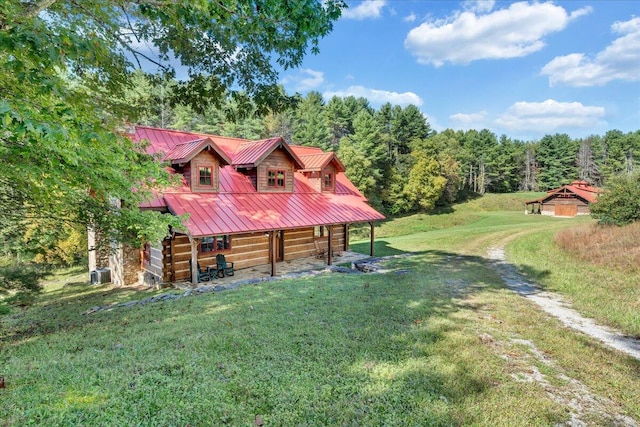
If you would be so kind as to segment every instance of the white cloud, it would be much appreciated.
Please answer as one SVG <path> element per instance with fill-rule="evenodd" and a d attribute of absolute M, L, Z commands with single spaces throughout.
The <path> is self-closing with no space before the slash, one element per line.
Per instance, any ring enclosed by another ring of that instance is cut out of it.
<path fill-rule="evenodd" d="M 542 102 L 517 102 L 495 121 L 498 125 L 508 130 L 515 131 L 533 131 L 539 133 L 544 133 L 579 128 L 592 128 L 602 124 L 602 119 L 605 115 L 605 107 L 593 106 L 586 106 L 578 102 L 559 102 L 552 99 L 548 99 Z"/>
<path fill-rule="evenodd" d="M 295 76 L 290 75 L 283 78 L 280 82 L 283 85 L 293 84 L 296 91 L 300 91 L 302 92 L 316 89 L 325 83 L 324 74 L 323 72 L 310 69 L 302 69 L 300 71 L 301 75 Z"/>
<path fill-rule="evenodd" d="M 366 98 L 373 104 L 381 105 L 388 102 L 394 105 L 398 105 L 405 106 L 411 104 L 418 106 L 422 106 L 423 102 L 419 96 L 412 92 L 406 92 L 402 93 L 366 88 L 362 86 L 350 86 L 349 88 L 343 91 L 328 91 L 323 93 L 323 97 L 326 99 L 330 99 L 334 96 L 343 97 L 351 96 L 358 97 L 362 97 Z"/>
<path fill-rule="evenodd" d="M 365 0 L 357 6 L 353 8 L 350 7 L 342 12 L 342 16 L 346 19 L 362 20 L 370 18 L 380 18 L 382 9 L 387 4 L 387 0 Z"/>
<path fill-rule="evenodd" d="M 570 14 L 569 18 L 570 20 L 574 20 L 580 17 L 584 16 L 593 12 L 593 8 L 591 6 L 588 6 L 581 8 L 574 11 Z"/>
<path fill-rule="evenodd" d="M 640 17 L 635 17 L 628 21 L 622 22 L 615 22 L 612 26 L 612 31 L 621 36 L 592 58 L 582 53 L 574 53 L 554 58 L 542 68 L 541 74 L 548 76 L 550 86 L 561 84 L 578 87 L 603 85 L 614 80 L 636 81 L 640 79 Z"/>
<path fill-rule="evenodd" d="M 564 29 L 573 18 L 589 12 L 589 8 L 580 9 L 569 15 L 565 9 L 552 3 L 536 3 L 520 2 L 511 4 L 508 8 L 498 10 L 485 14 L 480 13 L 494 4 L 486 4 L 482 2 L 473 2 L 474 9 L 462 11 L 445 20 L 426 22 L 411 30 L 405 40 L 405 47 L 422 63 L 440 66 L 447 62 L 458 64 L 466 64 L 478 59 L 502 59 L 526 56 L 541 49 L 545 46 L 543 39 L 547 35 Z"/>
<path fill-rule="evenodd" d="M 450 120 L 457 123 L 463 127 L 474 127 L 473 125 L 480 124 L 478 123 L 483 123 L 487 115 L 487 111 L 482 111 L 475 113 L 459 113 L 448 116 Z"/>
<path fill-rule="evenodd" d="M 415 14 L 415 13 L 412 12 L 411 14 L 403 18 L 403 21 L 406 22 L 412 23 L 416 21 L 417 17 Z"/>
<path fill-rule="evenodd" d="M 463 2 L 463 8 L 468 11 L 478 12 L 479 13 L 483 13 L 490 12 L 493 8 L 495 4 L 495 0 L 467 0 Z"/>

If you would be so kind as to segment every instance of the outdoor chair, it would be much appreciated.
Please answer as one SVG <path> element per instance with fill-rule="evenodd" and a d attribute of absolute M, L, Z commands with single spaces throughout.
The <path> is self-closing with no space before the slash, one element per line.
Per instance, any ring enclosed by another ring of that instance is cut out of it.
<path fill-rule="evenodd" d="M 227 262 L 223 254 L 216 255 L 217 273 L 218 277 L 223 278 L 225 275 L 230 276 L 234 275 L 234 262 Z"/>
<path fill-rule="evenodd" d="M 316 249 L 316 257 L 319 258 L 324 258 L 327 252 L 327 249 L 320 246 L 318 240 L 314 240 L 314 242 Z"/>
<path fill-rule="evenodd" d="M 203 271 L 200 266 L 198 261 L 197 265 L 198 283 L 205 281 L 209 281 L 212 278 L 208 268 Z M 189 260 L 189 270 L 191 274 L 192 268 L 192 262 L 193 261 Z"/>

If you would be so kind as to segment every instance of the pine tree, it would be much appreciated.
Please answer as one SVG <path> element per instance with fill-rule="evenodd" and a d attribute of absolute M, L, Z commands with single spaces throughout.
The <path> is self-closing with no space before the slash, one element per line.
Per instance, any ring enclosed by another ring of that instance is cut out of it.
<path fill-rule="evenodd" d="M 577 172 L 575 164 L 578 147 L 576 141 L 572 140 L 567 134 L 557 134 L 553 135 L 547 135 L 541 139 L 538 147 L 537 156 L 539 167 L 538 181 L 540 189 L 545 190 L 556 188 L 569 183 L 577 178 Z"/>
<path fill-rule="evenodd" d="M 294 143 L 304 145 L 319 147 L 323 149 L 330 148 L 331 135 L 329 125 L 325 111 L 324 102 L 320 93 L 311 91 L 308 95 L 299 102 L 295 117 Z"/>

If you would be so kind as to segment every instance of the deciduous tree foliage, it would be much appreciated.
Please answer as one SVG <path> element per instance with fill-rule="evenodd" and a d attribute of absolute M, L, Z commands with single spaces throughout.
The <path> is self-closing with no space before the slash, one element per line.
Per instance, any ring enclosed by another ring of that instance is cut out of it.
<path fill-rule="evenodd" d="M 0 2 L 0 153 L 4 167 L 0 169 L 0 216 L 59 217 L 90 224 L 118 239 L 135 243 L 154 238 L 166 232 L 165 220 L 150 212 L 139 212 L 137 204 L 153 190 L 169 183 L 165 168 L 127 138 L 125 122 L 136 120 L 136 102 L 128 102 L 126 96 L 135 81 L 134 70 L 151 61 L 169 79 L 176 74 L 170 59 L 175 58 L 188 69 L 189 80 L 174 83 L 166 102 L 185 105 L 201 114 L 211 104 L 220 106 L 227 95 L 236 101 L 236 108 L 251 97 L 255 102 L 250 104 L 261 112 L 282 108 L 290 99 L 278 88 L 276 67 L 288 68 L 298 65 L 309 50 L 315 53 L 320 38 L 328 33 L 345 5 L 341 0 L 295 2 L 279 0 L 222 0 L 218 1 L 166 0 L 26 0 Z M 146 102 L 159 94 L 140 93 L 141 102 Z M 158 54 L 153 58 L 140 47 L 151 46 Z M 109 202 L 114 198 L 122 201 L 122 209 L 116 209 Z"/>
<path fill-rule="evenodd" d="M 609 181 L 606 191 L 598 197 L 597 203 L 593 204 L 590 209 L 593 217 L 597 219 L 601 224 L 622 226 L 640 220 L 640 186 L 640 172 L 634 172 L 636 173 L 619 175 Z"/>

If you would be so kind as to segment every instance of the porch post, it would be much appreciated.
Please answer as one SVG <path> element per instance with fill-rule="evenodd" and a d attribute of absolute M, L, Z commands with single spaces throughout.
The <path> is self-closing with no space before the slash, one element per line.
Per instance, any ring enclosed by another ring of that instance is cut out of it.
<path fill-rule="evenodd" d="M 344 251 L 349 251 L 349 224 L 345 224 L 344 227 Z"/>
<path fill-rule="evenodd" d="M 370 256 L 374 257 L 374 222 L 372 221 L 368 224 L 370 224 Z"/>
<path fill-rule="evenodd" d="M 327 226 L 328 234 L 327 232 L 328 238 L 327 259 L 327 265 L 332 265 L 332 232 L 333 226 Z"/>
<path fill-rule="evenodd" d="M 175 237 L 173 234 L 169 237 L 170 257 L 171 257 L 170 264 L 170 279 L 171 283 L 176 281 L 175 275 L 176 277 L 175 264 Z M 163 276 L 164 276 L 164 272 L 163 271 Z M 164 281 L 164 277 L 163 278 Z"/>
<path fill-rule="evenodd" d="M 270 231 L 269 234 L 269 246 L 271 266 L 271 275 L 272 277 L 276 275 L 276 231 Z"/>
<path fill-rule="evenodd" d="M 194 288 L 197 287 L 198 281 L 198 256 L 197 252 L 199 240 L 190 236 L 189 237 L 191 248 L 191 283 Z"/>

